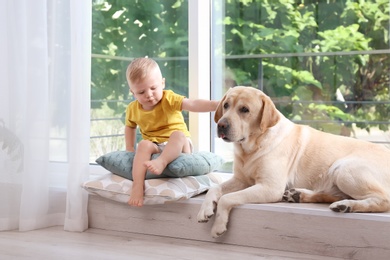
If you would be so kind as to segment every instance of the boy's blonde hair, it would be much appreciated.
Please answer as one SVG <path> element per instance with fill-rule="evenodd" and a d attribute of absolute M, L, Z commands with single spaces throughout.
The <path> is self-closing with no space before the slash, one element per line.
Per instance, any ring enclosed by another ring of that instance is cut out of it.
<path fill-rule="evenodd" d="M 130 87 L 131 87 L 131 83 L 136 83 L 146 78 L 149 72 L 153 70 L 154 69 L 159 69 L 157 62 L 152 59 L 148 58 L 136 58 L 131 62 L 127 68 L 126 75 L 127 80 Z"/>

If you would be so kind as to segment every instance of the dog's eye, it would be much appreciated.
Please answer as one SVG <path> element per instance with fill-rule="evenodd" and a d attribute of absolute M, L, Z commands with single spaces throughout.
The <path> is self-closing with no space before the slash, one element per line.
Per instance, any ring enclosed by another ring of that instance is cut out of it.
<path fill-rule="evenodd" d="M 229 108 L 229 104 L 228 103 L 224 103 L 224 106 L 223 104 L 224 109 L 228 109 Z"/>
<path fill-rule="evenodd" d="M 240 110 L 241 113 L 248 113 L 249 111 L 250 110 L 246 107 L 241 107 Z"/>

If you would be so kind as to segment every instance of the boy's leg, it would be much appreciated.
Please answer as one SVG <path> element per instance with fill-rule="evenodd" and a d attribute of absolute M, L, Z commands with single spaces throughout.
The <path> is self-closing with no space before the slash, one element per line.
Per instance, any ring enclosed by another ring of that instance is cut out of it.
<path fill-rule="evenodd" d="M 153 160 L 145 161 L 145 165 L 149 171 L 157 175 L 161 174 L 168 164 L 178 157 L 182 153 L 190 153 L 191 149 L 190 144 L 188 138 L 183 134 L 185 133 L 178 131 L 174 131 L 171 135 L 165 147 L 161 153 L 160 156 Z"/>
<path fill-rule="evenodd" d="M 130 198 L 128 204 L 132 206 L 143 206 L 144 190 L 144 184 L 147 167 L 144 164 L 145 162 L 150 160 L 152 154 L 159 152 L 158 147 L 152 142 L 146 140 L 142 140 L 138 145 L 135 153 L 132 170 L 133 182 Z"/>

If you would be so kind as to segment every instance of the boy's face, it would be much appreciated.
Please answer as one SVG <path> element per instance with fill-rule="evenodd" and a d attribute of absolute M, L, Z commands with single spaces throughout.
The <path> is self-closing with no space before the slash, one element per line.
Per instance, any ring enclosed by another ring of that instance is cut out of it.
<path fill-rule="evenodd" d="M 135 82 L 131 82 L 130 90 L 141 105 L 143 109 L 147 110 L 151 110 L 159 103 L 162 98 L 163 94 L 163 90 L 165 87 L 165 79 L 161 77 L 161 73 L 159 69 L 154 69 L 149 72 L 147 77 L 145 79 Z"/>

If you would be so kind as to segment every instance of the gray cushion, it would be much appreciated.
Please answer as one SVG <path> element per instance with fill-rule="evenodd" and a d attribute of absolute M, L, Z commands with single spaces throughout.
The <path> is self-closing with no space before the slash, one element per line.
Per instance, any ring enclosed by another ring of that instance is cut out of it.
<path fill-rule="evenodd" d="M 188 176 L 196 176 L 205 174 L 216 170 L 223 164 L 224 160 L 219 156 L 213 153 L 201 151 L 191 154 L 182 154 L 168 165 L 161 175 L 157 175 L 147 172 L 145 179 L 166 178 L 166 177 L 177 178 Z M 97 163 L 109 171 L 115 174 L 123 177 L 132 181 L 132 170 L 134 154 L 133 152 L 121 151 L 115 151 L 106 154 L 96 159 Z M 153 159 L 159 156 L 159 154 L 155 154 L 151 157 Z"/>

